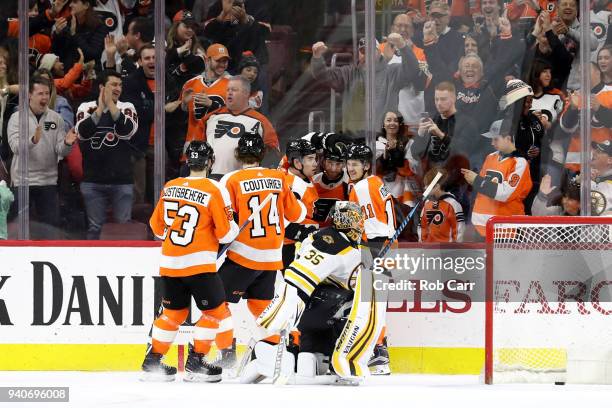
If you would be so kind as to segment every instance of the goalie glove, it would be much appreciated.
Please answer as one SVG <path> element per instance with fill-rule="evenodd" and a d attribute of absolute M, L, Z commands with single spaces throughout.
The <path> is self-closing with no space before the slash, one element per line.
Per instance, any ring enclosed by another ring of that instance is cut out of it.
<path fill-rule="evenodd" d="M 285 237 L 292 240 L 297 241 L 301 241 L 306 238 L 309 234 L 318 230 L 318 225 L 314 224 L 305 224 L 291 223 L 285 227 Z"/>

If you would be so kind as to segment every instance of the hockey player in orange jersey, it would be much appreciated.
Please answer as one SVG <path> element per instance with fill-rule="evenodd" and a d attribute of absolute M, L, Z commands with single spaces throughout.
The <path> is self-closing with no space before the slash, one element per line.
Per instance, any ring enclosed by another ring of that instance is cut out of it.
<path fill-rule="evenodd" d="M 285 221 L 300 223 L 306 216 L 306 208 L 291 191 L 285 173 L 281 170 L 259 167 L 265 152 L 264 140 L 258 135 L 246 133 L 239 140 L 235 155 L 244 168 L 226 174 L 221 180 L 221 184 L 227 188 L 230 194 L 233 209 L 237 214 L 241 226 L 254 210 L 271 194 L 270 201 L 238 236 L 227 251 L 227 258 L 218 271 L 223 282 L 227 301 L 231 303 L 238 303 L 242 297 L 247 299 L 247 306 L 255 318 L 267 307 L 274 295 L 274 289 L 277 273 L 282 267 L 282 248 L 285 232 Z M 229 347 L 220 347 L 220 353 L 217 362 L 223 367 L 232 367 L 236 361 L 235 342 Z M 300 179 L 296 179 L 296 183 L 305 183 Z"/>
<path fill-rule="evenodd" d="M 288 267 L 295 257 L 296 246 L 295 243 L 300 242 L 310 234 L 318 229 L 318 223 L 313 220 L 314 204 L 318 198 L 318 195 L 315 187 L 312 183 L 312 177 L 314 176 L 318 166 L 316 149 L 308 140 L 302 139 L 288 141 L 286 149 L 286 155 L 289 166 L 287 173 L 287 181 L 292 191 L 303 204 L 306 208 L 307 212 L 306 218 L 300 223 L 290 223 L 285 226 L 285 239 L 283 247 L 283 270 Z"/>
<path fill-rule="evenodd" d="M 323 154 L 323 171 L 315 175 L 312 181 L 318 193 L 318 198 L 315 204 L 313 219 L 319 223 L 320 227 L 326 227 L 332 224 L 328 216 L 336 201 L 344 201 L 348 200 L 348 176 L 346 170 L 344 169 L 345 151 L 338 146 L 334 145 L 324 149 Z"/>
<path fill-rule="evenodd" d="M 426 200 L 420 215 L 419 236 L 420 242 L 462 242 L 465 228 L 465 222 L 463 209 L 452 193 L 445 191 L 445 185 L 448 179 L 448 174 L 446 170 L 442 168 L 432 168 L 425 175 L 423 181 L 425 186 L 431 183 L 438 172 L 442 174 L 442 178 L 438 182 L 431 192 L 430 198 Z"/>
<path fill-rule="evenodd" d="M 478 233 L 484 237 L 486 232 L 486 224 L 489 218 L 496 215 L 505 216 L 525 214 L 524 201 L 532 187 L 532 183 L 528 162 L 517 152 L 512 134 L 512 121 L 508 118 L 493 122 L 489 132 L 482 135 L 492 139 L 492 145 L 497 150 L 486 157 L 479 174 L 467 169 L 460 169 L 467 182 L 472 185 L 474 190 L 477 194 L 472 214 L 472 221 Z"/>
<path fill-rule="evenodd" d="M 181 325 L 189 314 L 192 296 L 203 314 L 195 325 L 193 341 L 185 368 L 187 381 L 220 382 L 222 369 L 206 362 L 204 358 L 216 337 L 218 347 L 229 346 L 232 340 L 218 336 L 219 331 L 231 324 L 231 315 L 226 303 L 222 282 L 216 271 L 216 262 L 219 243 L 230 243 L 238 233 L 238 227 L 234 221 L 229 193 L 223 186 L 206 176 L 214 161 L 213 149 L 205 142 L 194 141 L 189 146 L 187 164 L 190 169 L 190 176 L 169 181 L 164 187 L 159 201 L 150 219 L 151 229 L 158 238 L 163 240 L 160 267 L 163 312 L 154 322 L 152 330 L 152 342 L 142 365 L 143 379 L 155 381 L 173 381 L 177 370 L 161 362 L 175 338 Z"/>
<path fill-rule="evenodd" d="M 369 146 L 356 144 L 349 147 L 346 157 L 346 166 L 350 181 L 349 192 L 349 201 L 358 203 L 361 207 L 365 217 L 364 230 L 372 256 L 376 256 L 386 241 L 395 234 L 395 218 L 393 198 L 379 177 L 371 174 L 371 169 L 373 157 L 373 153 Z M 369 364 L 372 374 L 377 375 L 390 375 L 389 357 L 384 338 L 384 328 L 378 341 Z"/>

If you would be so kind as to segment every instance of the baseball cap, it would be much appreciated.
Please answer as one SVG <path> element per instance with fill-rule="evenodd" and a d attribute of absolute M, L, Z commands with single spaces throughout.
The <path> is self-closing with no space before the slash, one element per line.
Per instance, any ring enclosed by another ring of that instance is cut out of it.
<path fill-rule="evenodd" d="M 196 25 L 197 23 L 191 12 L 187 10 L 180 10 L 175 14 L 173 18 L 173 22 L 181 22 L 187 25 Z"/>
<path fill-rule="evenodd" d="M 605 153 L 610 156 L 612 156 L 612 143 L 609 139 L 599 143 L 595 142 L 591 143 L 593 148 Z"/>
<path fill-rule="evenodd" d="M 512 122 L 508 119 L 499 119 L 492 123 L 488 132 L 482 134 L 484 137 L 492 139 L 499 136 L 506 135 L 510 134 L 511 126 Z"/>
<path fill-rule="evenodd" d="M 430 5 L 429 9 L 429 13 L 430 15 L 436 13 L 434 14 L 448 15 L 449 13 L 449 7 L 447 3 L 446 2 L 438 1 L 433 1 Z"/>
<path fill-rule="evenodd" d="M 230 56 L 227 49 L 224 45 L 217 43 L 216 43 L 209 46 L 206 52 L 207 57 L 214 59 L 215 61 L 219 60 L 223 58 L 230 58 Z"/>

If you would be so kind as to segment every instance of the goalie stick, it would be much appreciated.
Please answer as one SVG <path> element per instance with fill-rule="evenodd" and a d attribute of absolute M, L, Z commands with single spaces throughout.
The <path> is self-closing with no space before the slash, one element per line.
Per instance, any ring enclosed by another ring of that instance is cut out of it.
<path fill-rule="evenodd" d="M 402 222 L 393 235 L 379 252 L 377 257 L 382 258 L 390 249 L 393 243 L 396 241 L 403 230 L 408 224 L 415 212 L 428 197 L 436 184 L 441 179 L 442 174 L 438 172 L 423 194 L 420 200 Z M 280 335 L 280 339 L 275 360 L 273 382 L 276 385 L 282 385 L 287 383 L 289 379 L 288 377 L 282 374 L 282 360 L 283 354 L 286 348 L 288 334 L 288 330 L 286 328 L 281 330 Z"/>
<path fill-rule="evenodd" d="M 379 252 L 376 257 L 381 258 L 385 256 L 404 229 L 408 224 L 414 214 L 417 210 L 425 201 L 428 197 L 435 186 L 442 176 L 442 174 L 438 172 L 432 181 L 428 186 L 424 192 L 421 198 L 395 231 L 394 235 L 389 239 Z"/>
<path fill-rule="evenodd" d="M 280 331 L 280 338 L 278 346 L 275 360 L 273 380 L 273 385 L 283 385 L 287 383 L 289 379 L 288 377 L 282 374 L 282 358 L 287 346 L 288 340 L 287 342 L 289 331 L 285 328 Z"/>

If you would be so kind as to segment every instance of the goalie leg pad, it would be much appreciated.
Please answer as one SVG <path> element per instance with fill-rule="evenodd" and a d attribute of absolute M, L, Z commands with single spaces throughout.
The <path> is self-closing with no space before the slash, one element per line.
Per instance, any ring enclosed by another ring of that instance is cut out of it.
<path fill-rule="evenodd" d="M 329 358 L 325 356 L 321 353 L 316 353 L 300 352 L 298 355 L 297 372 L 297 376 L 308 377 L 313 377 L 319 375 L 324 375 L 328 372 L 329 368 Z"/>
<path fill-rule="evenodd" d="M 254 359 L 248 363 L 243 372 L 240 379 L 240 383 L 256 383 L 261 381 L 265 378 L 273 378 L 276 358 L 278 349 L 277 345 L 268 343 L 264 341 L 260 341 L 255 345 L 254 352 Z M 287 377 L 291 377 L 294 373 L 295 365 L 295 355 L 284 349 L 281 364 L 281 374 Z"/>
<path fill-rule="evenodd" d="M 332 365 L 335 372 L 342 378 L 349 378 L 362 377 L 370 374 L 367 363 L 372 353 L 385 322 L 386 302 L 378 302 L 377 293 L 374 289 L 372 284 L 367 282 L 371 277 L 371 272 L 361 270 L 357 277 L 354 297 L 349 316 L 340 336 L 336 342 L 332 358 Z M 367 292 L 362 294 L 362 290 Z"/>
<path fill-rule="evenodd" d="M 256 323 L 271 333 L 278 333 L 285 328 L 292 328 L 299 319 L 305 307 L 304 303 L 299 296 L 295 287 L 287 284 L 282 284 L 279 288 L 270 304 L 266 308 L 257 319 Z"/>

